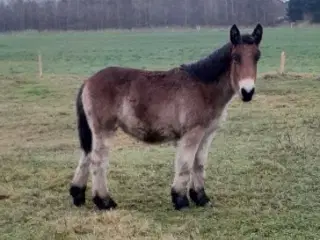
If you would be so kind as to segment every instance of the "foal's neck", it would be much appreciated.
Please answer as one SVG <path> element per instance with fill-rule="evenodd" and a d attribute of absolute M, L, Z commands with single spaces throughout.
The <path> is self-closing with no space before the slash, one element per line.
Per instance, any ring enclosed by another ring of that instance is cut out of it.
<path fill-rule="evenodd" d="M 231 53 L 231 45 L 232 44 L 228 43 L 216 50 L 206 57 L 197 61 L 193 63 L 181 65 L 181 68 L 187 72 L 192 76 L 197 78 L 199 80 L 204 83 L 218 83 L 230 69 L 231 59 L 230 55 Z"/>
<path fill-rule="evenodd" d="M 219 98 L 219 100 L 218 102 L 222 105 L 224 105 L 228 103 L 232 98 L 235 94 L 235 93 L 231 85 L 230 72 L 228 71 L 224 72 L 219 78 L 219 81 L 216 83 L 210 84 L 210 87 L 208 87 L 209 91 L 215 94 L 218 94 Z"/>
<path fill-rule="evenodd" d="M 234 95 L 233 89 L 231 85 L 230 73 L 231 63 L 231 50 L 232 46 L 231 43 L 227 43 L 213 52 L 208 56 L 193 63 L 180 65 L 182 69 L 195 79 L 200 82 L 205 92 L 206 98 L 209 102 L 209 105 L 215 108 L 220 107 L 224 108 Z"/>

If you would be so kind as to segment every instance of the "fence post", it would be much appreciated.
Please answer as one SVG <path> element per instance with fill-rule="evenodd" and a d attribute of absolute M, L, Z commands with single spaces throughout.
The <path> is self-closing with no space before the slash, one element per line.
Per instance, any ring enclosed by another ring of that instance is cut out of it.
<path fill-rule="evenodd" d="M 39 77 L 42 78 L 43 74 L 43 69 L 42 64 L 43 66 L 42 61 L 42 56 L 40 51 L 38 51 L 38 69 Z"/>
<path fill-rule="evenodd" d="M 283 50 L 281 54 L 280 65 L 280 74 L 283 74 L 285 70 L 285 66 L 286 56 L 284 51 Z"/>

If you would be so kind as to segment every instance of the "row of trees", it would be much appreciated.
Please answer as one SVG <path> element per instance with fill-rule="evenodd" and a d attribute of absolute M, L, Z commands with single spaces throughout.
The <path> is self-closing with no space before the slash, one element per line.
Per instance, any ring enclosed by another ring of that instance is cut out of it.
<path fill-rule="evenodd" d="M 304 20 L 308 20 L 312 22 L 316 22 L 320 23 L 320 0 L 290 0 L 288 4 L 288 7 L 287 14 L 291 21 L 295 22 L 296 21 Z"/>
<path fill-rule="evenodd" d="M 83 30 L 92 29 L 115 28 L 149 27 L 154 26 L 168 26 L 172 25 L 185 26 L 208 25 L 229 25 L 233 23 L 248 25 L 260 22 L 265 25 L 273 24 L 279 16 L 285 15 L 285 9 L 281 0 L 174 0 L 41 0 L 11 0 L 6 3 L 0 3 L 0 31 L 22 30 L 27 29 L 49 30 L 56 29 L 64 30 L 71 29 Z"/>

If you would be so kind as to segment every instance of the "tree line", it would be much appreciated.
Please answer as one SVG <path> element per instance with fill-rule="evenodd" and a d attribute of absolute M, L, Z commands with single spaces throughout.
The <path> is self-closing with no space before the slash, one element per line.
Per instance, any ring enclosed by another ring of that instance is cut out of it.
<path fill-rule="evenodd" d="M 307 20 L 311 22 L 320 23 L 320 0 L 290 0 L 288 4 L 287 13 L 287 14 L 291 21 L 295 22 L 298 21 L 303 20 Z"/>
<path fill-rule="evenodd" d="M 182 26 L 194 27 L 198 25 L 229 25 L 235 23 L 245 25 L 255 24 L 259 22 L 265 25 L 271 25 L 275 23 L 277 17 L 285 15 L 285 9 L 281 0 L 173 0 L 41 0 L 10 0 L 9 2 L 0 2 L 0 31 L 9 31 L 30 29 L 43 30 L 81 30 L 115 28 L 123 28 L 130 29 L 136 27 Z"/>

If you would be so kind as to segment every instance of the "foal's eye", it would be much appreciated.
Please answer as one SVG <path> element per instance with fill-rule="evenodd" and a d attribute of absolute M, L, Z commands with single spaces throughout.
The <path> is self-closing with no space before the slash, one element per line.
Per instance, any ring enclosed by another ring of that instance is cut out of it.
<path fill-rule="evenodd" d="M 233 53 L 232 58 L 235 63 L 240 63 L 241 61 L 241 56 L 238 54 L 234 54 Z"/>
<path fill-rule="evenodd" d="M 254 58 L 255 61 L 258 62 L 260 58 L 260 53 L 259 53 L 255 55 Z"/>

